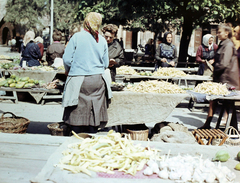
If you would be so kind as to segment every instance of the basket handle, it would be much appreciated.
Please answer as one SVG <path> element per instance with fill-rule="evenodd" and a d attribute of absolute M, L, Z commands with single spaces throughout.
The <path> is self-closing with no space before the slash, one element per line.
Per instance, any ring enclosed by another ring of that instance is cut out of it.
<path fill-rule="evenodd" d="M 9 113 L 10 115 L 11 113 L 12 117 L 17 118 L 17 116 L 11 112 L 4 112 L 1 117 L 3 120 L 4 115 Z"/>
<path fill-rule="evenodd" d="M 230 126 L 229 127 L 225 129 L 224 133 L 226 133 L 227 135 L 231 135 L 231 132 L 234 131 L 234 136 L 236 134 L 240 140 L 240 134 L 239 133 L 234 127 Z M 229 133 L 227 133 L 227 132 L 228 132 Z"/>

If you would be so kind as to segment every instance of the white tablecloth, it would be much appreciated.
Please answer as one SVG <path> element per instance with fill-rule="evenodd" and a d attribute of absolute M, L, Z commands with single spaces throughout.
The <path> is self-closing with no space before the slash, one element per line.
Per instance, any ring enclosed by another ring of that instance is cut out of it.
<path fill-rule="evenodd" d="M 128 91 L 122 91 L 118 92 L 113 92 L 113 97 L 110 106 L 108 110 L 108 118 L 109 118 L 107 126 L 112 126 L 124 124 L 131 124 L 152 123 L 158 123 L 166 119 L 174 109 L 184 98 L 189 96 L 189 94 L 168 94 L 146 93 L 139 93 Z"/>

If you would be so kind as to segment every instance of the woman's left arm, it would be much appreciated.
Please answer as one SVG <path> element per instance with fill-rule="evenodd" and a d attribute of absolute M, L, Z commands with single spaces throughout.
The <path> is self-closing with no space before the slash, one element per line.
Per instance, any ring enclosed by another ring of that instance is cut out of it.
<path fill-rule="evenodd" d="M 105 69 L 109 67 L 109 59 L 108 52 L 108 48 L 107 41 L 104 45 L 104 52 L 103 57 L 102 57 Z"/>
<path fill-rule="evenodd" d="M 73 59 L 73 58 L 75 51 L 76 47 L 75 49 L 75 40 L 74 42 L 76 35 L 72 35 L 74 36 L 72 37 L 67 45 L 67 47 L 66 47 L 63 55 L 64 67 L 66 72 L 70 72 L 68 71 L 70 70 Z"/>

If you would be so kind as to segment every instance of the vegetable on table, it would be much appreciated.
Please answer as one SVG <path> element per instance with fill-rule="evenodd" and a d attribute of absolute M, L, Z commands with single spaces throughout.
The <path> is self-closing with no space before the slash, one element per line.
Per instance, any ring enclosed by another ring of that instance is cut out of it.
<path fill-rule="evenodd" d="M 219 150 L 216 154 L 214 158 L 211 160 L 216 161 L 226 162 L 230 157 L 229 153 L 225 150 Z"/>

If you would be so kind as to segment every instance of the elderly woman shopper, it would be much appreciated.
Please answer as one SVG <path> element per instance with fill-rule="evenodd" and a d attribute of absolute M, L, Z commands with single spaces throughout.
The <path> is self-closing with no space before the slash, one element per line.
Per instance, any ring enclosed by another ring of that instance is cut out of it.
<path fill-rule="evenodd" d="M 35 66 L 39 66 L 40 64 L 39 59 L 43 58 L 42 57 L 40 50 L 38 45 L 34 43 L 35 33 L 32 31 L 27 31 L 25 35 L 23 40 L 22 53 L 21 55 L 22 59 L 21 58 L 20 66 L 22 66 L 23 61 L 26 61 L 26 65 L 29 67 Z"/>
<path fill-rule="evenodd" d="M 107 110 L 107 100 L 111 98 L 112 96 L 110 85 L 104 74 L 105 70 L 109 65 L 108 50 L 108 46 L 106 40 L 98 33 L 99 27 L 102 21 L 102 17 L 99 13 L 92 12 L 86 15 L 83 25 L 84 29 L 80 32 L 75 33 L 70 40 L 65 50 L 63 57 L 65 70 L 68 75 L 64 91 L 62 106 L 65 107 L 63 117 L 64 122 L 70 125 L 71 129 L 76 132 L 96 133 L 100 125 L 104 124 L 108 121 Z"/>
<path fill-rule="evenodd" d="M 176 46 L 172 44 L 172 34 L 169 32 L 165 32 L 167 33 L 164 33 L 163 41 L 158 47 L 156 51 L 155 57 L 157 61 L 156 65 L 155 66 L 155 70 L 157 70 L 159 66 L 160 67 L 172 67 L 176 66 L 178 59 Z"/>
<path fill-rule="evenodd" d="M 217 44 L 213 43 L 213 37 L 211 34 L 207 34 L 203 36 L 203 38 L 202 45 L 200 45 L 197 51 L 196 58 L 196 60 L 199 64 L 198 75 L 200 75 L 211 76 L 213 72 L 214 56 L 216 51 L 218 47 Z"/>
<path fill-rule="evenodd" d="M 42 61 L 42 59 L 44 52 L 43 37 L 42 39 L 39 35 L 38 37 L 36 37 L 34 41 L 39 47 L 41 54 L 41 58 L 38 60 Z"/>
<path fill-rule="evenodd" d="M 238 63 L 237 52 L 232 41 L 231 42 L 232 35 L 232 31 L 231 27 L 227 24 L 220 24 L 218 27 L 217 35 L 219 39 L 221 41 L 218 46 L 218 48 L 214 57 L 215 62 L 214 66 L 213 77 L 213 81 L 215 82 L 222 83 L 226 83 L 228 88 L 230 89 L 232 88 L 239 89 L 239 67 Z M 207 129 L 211 128 L 210 126 L 216 106 L 216 102 L 214 101 L 210 101 L 209 109 L 207 118 L 205 124 L 199 129 Z"/>
<path fill-rule="evenodd" d="M 113 81 L 115 81 L 116 72 L 116 68 L 123 64 L 124 56 L 123 49 L 119 42 L 113 39 L 115 39 L 116 38 L 118 30 L 118 28 L 116 25 L 112 24 L 106 24 L 102 29 L 103 34 L 104 32 L 104 36 L 108 44 L 108 48 L 109 62 L 109 67 L 111 75 L 112 82 Z"/>

